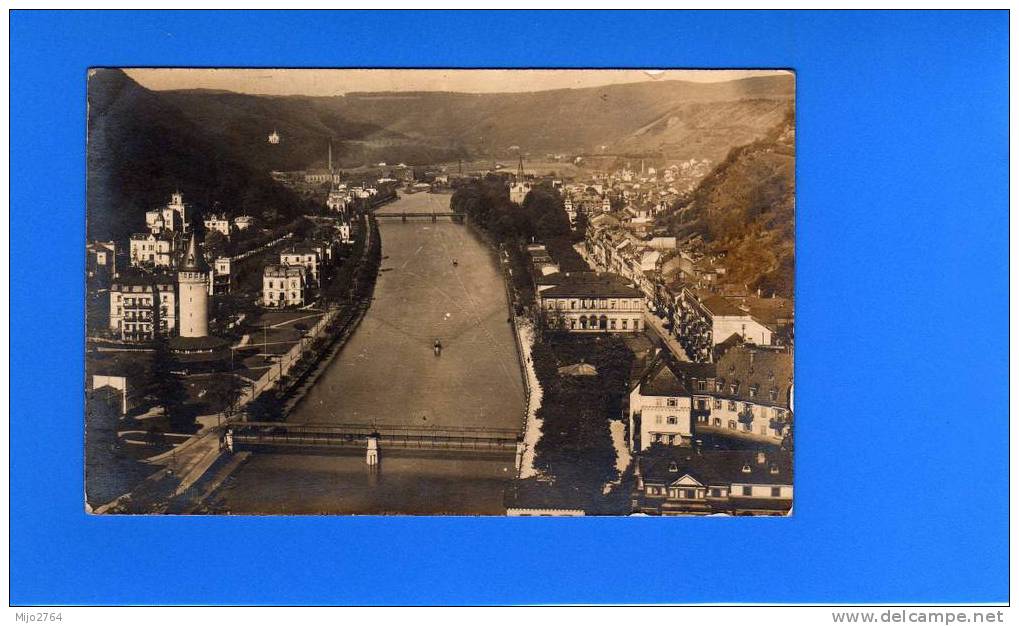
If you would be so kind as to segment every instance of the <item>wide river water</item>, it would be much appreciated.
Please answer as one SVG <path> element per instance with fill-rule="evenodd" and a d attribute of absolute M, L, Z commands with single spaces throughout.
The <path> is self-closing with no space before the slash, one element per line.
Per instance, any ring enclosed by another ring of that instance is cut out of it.
<path fill-rule="evenodd" d="M 343 423 L 452 427 L 461 426 L 521 429 L 525 397 L 502 276 L 494 253 L 464 225 L 445 220 L 410 219 L 406 222 L 391 218 L 379 220 L 383 260 L 371 307 L 355 333 L 289 417 L 290 422 Z M 254 453 L 212 496 L 214 508 L 236 514 L 396 514 L 503 514 L 503 489 L 514 473 L 513 459 L 498 460 L 457 456 L 445 458 L 382 452 L 379 472 L 369 474 L 363 455 Z M 449 195 L 421 193 L 405 196 L 378 211 L 384 213 L 448 211 Z M 442 355 L 436 358 L 431 347 L 436 338 L 443 343 Z"/>

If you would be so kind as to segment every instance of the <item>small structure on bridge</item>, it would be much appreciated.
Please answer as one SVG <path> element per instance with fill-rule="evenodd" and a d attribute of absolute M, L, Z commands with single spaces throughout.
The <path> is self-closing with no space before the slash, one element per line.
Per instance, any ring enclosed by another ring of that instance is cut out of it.
<path fill-rule="evenodd" d="M 375 467 L 379 464 L 378 433 L 373 433 L 367 437 L 366 460 L 366 464 L 370 467 Z"/>

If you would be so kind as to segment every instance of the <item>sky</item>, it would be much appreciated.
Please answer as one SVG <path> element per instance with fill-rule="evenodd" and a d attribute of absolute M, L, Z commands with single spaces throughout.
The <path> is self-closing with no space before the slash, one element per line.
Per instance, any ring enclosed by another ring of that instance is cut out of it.
<path fill-rule="evenodd" d="M 330 96 L 353 92 L 378 91 L 450 91 L 476 93 L 521 92 L 568 88 L 594 87 L 603 85 L 668 80 L 683 80 L 699 82 L 718 82 L 749 77 L 782 74 L 781 70 L 470 70 L 429 69 L 415 70 L 402 69 L 380 70 L 350 69 L 192 69 L 185 68 L 125 68 L 126 73 L 146 88 L 157 90 L 205 88 L 252 94 L 280 95 Z"/>

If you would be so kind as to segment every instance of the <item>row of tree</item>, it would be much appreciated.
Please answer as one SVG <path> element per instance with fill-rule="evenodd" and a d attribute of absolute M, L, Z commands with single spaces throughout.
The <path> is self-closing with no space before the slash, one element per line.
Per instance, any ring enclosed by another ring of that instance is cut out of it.
<path fill-rule="evenodd" d="M 458 188 L 451 198 L 450 207 L 455 212 L 467 215 L 474 223 L 487 231 L 501 243 L 516 240 L 529 242 L 568 235 L 570 231 L 570 223 L 564 208 L 563 200 L 557 191 L 546 185 L 538 185 L 531 189 L 520 205 L 511 201 L 508 188 L 503 178 L 491 174 L 483 179 Z"/>
<path fill-rule="evenodd" d="M 620 415 L 633 355 L 622 340 L 613 335 L 578 337 L 565 333 L 546 332 L 536 340 L 532 350 L 532 361 L 542 389 L 542 404 L 537 415 L 542 421 L 542 434 L 535 451 L 535 466 L 544 473 L 593 494 L 599 493 L 604 484 L 617 478 L 616 457 L 609 428 L 610 420 Z M 560 375 L 558 367 L 585 361 L 597 368 L 596 376 L 578 376 Z"/>

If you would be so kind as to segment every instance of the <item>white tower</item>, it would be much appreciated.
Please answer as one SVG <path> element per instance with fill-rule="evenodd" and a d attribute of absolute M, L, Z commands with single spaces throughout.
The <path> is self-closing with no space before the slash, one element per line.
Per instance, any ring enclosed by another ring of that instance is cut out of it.
<path fill-rule="evenodd" d="M 179 325 L 181 337 L 206 337 L 208 333 L 208 275 L 204 260 L 197 247 L 195 236 L 192 234 L 187 252 L 178 274 L 179 292 Z"/>

